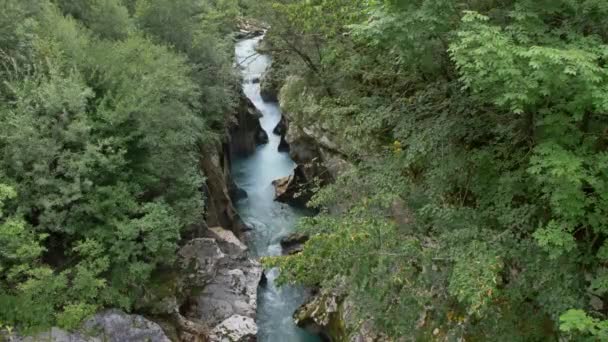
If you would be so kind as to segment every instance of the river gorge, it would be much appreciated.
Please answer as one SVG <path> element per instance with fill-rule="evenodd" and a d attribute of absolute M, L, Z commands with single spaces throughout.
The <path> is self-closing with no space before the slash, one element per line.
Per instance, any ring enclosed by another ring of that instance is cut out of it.
<path fill-rule="evenodd" d="M 249 195 L 237 203 L 236 207 L 244 222 L 253 229 L 249 234 L 249 246 L 252 253 L 256 258 L 281 254 L 280 239 L 294 231 L 297 219 L 307 213 L 303 210 L 275 201 L 272 181 L 290 175 L 293 171 L 296 165 L 287 152 L 279 152 L 280 137 L 272 132 L 281 119 L 281 111 L 277 103 L 265 102 L 261 97 L 259 80 L 272 61 L 269 56 L 257 53 L 256 48 L 264 36 L 241 40 L 236 45 L 236 59 L 242 73 L 244 93 L 261 113 L 260 124 L 269 137 L 268 143 L 258 147 L 251 156 L 233 159 L 232 174 L 237 185 Z M 275 284 L 277 270 L 271 270 L 266 273 L 267 282 L 259 287 L 258 294 L 258 310 L 257 314 L 258 334 L 258 341 L 263 342 L 283 341 L 288 342 L 308 342 L 319 341 L 318 337 L 312 335 L 295 325 L 292 317 L 293 313 L 306 299 L 307 291 L 301 288 L 288 286 L 278 288 Z"/>

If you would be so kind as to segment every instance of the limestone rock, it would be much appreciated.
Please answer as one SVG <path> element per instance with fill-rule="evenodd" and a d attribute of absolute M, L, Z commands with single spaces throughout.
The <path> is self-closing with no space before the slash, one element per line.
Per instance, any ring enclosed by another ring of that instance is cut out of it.
<path fill-rule="evenodd" d="M 268 28 L 265 24 L 256 21 L 251 19 L 240 18 L 237 23 L 238 31 L 234 35 L 235 39 L 239 40 L 244 39 L 248 39 L 257 37 L 263 35 Z"/>
<path fill-rule="evenodd" d="M 302 166 L 298 165 L 294 170 L 293 174 L 287 177 L 281 178 L 274 181 L 272 183 L 275 188 L 275 200 L 281 202 L 299 206 L 305 205 L 310 199 L 312 195 L 307 184 L 306 177 Z"/>
<path fill-rule="evenodd" d="M 370 319 L 359 319 L 355 312 L 355 308 L 354 304 L 349 297 L 345 297 L 339 292 L 324 291 L 316 295 L 298 309 L 294 315 L 294 320 L 297 325 L 314 333 L 327 336 L 329 340 L 336 341 L 363 342 L 389 342 L 390 340 L 384 335 L 376 331 Z"/>
<path fill-rule="evenodd" d="M 285 136 L 286 141 L 291 147 L 290 156 L 296 163 L 301 164 L 309 163 L 316 159 L 320 159 L 321 156 L 317 144 L 314 139 L 306 135 L 294 122 L 290 121 Z"/>
<path fill-rule="evenodd" d="M 272 184 L 275 188 L 275 199 L 279 198 L 288 192 L 290 186 L 293 181 L 293 177 L 294 176 L 290 175 L 273 181 Z"/>
<path fill-rule="evenodd" d="M 287 120 L 285 116 L 282 116 L 280 121 L 275 127 L 272 132 L 276 135 L 278 135 L 281 137 L 278 149 L 279 152 L 290 152 L 290 146 L 285 137 L 285 133 L 286 134 L 288 129 L 288 125 Z"/>
<path fill-rule="evenodd" d="M 268 142 L 268 136 L 261 126 L 259 119 L 262 115 L 255 106 L 250 99 L 247 98 L 243 92 L 241 92 L 234 120 L 229 128 L 230 134 L 230 152 L 232 156 L 247 156 L 254 152 L 257 145 L 263 144 Z"/>
<path fill-rule="evenodd" d="M 295 254 L 301 252 L 303 248 L 303 244 L 309 240 L 309 236 L 303 233 L 295 232 L 291 234 L 282 238 L 280 241 L 281 246 L 283 251 L 283 255 L 288 255 Z"/>
<path fill-rule="evenodd" d="M 257 326 L 252 318 L 238 315 L 233 315 L 221 323 L 212 330 L 210 336 L 210 342 L 252 342 L 256 341 L 257 330 Z"/>
<path fill-rule="evenodd" d="M 307 182 L 317 178 L 324 184 L 331 183 L 341 174 L 350 168 L 351 164 L 346 159 L 349 144 L 339 140 L 335 130 L 317 118 L 307 118 L 303 113 L 284 111 L 284 115 L 287 123 L 287 130 L 284 136 L 285 144 L 289 146 L 289 152 L 291 157 L 297 164 L 302 166 Z M 280 105 L 283 109 L 290 96 L 298 96 L 291 92 L 291 88 L 297 88 L 298 78 L 289 76 L 280 92 Z"/>
<path fill-rule="evenodd" d="M 258 262 L 251 260 L 241 260 L 237 262 L 225 260 L 227 265 L 221 266 L 213 280 L 194 298 L 194 302 L 189 311 L 188 316 L 205 322 L 210 326 L 215 326 L 234 314 L 255 318 L 257 306 L 257 288 L 261 278 L 262 270 L 261 266 Z"/>
<path fill-rule="evenodd" d="M 104 341 L 117 341 L 139 341 L 162 342 L 170 342 L 170 340 L 165 334 L 159 325 L 140 316 L 136 315 L 128 315 L 121 311 L 115 310 L 109 310 L 94 316 L 83 324 L 83 329 L 90 331 L 100 331 Z"/>
<path fill-rule="evenodd" d="M 332 294 L 320 294 L 313 297 L 306 303 L 299 308 L 294 314 L 294 320 L 298 326 L 309 327 L 313 324 L 321 328 L 328 327 L 333 319 L 338 317 L 331 317 L 339 314 L 338 309 L 339 309 L 338 304 L 340 300 L 338 297 Z"/>
<path fill-rule="evenodd" d="M 232 231 L 238 235 L 242 232 L 244 224 L 234 206 L 231 195 L 234 196 L 234 190 L 236 186 L 231 178 L 230 169 L 230 154 L 227 142 L 226 144 L 214 146 L 208 144 L 203 146 L 201 150 L 200 167 L 206 177 L 202 190 L 207 200 L 205 202 L 206 222 L 208 226 L 222 226 Z"/>
<path fill-rule="evenodd" d="M 34 336 L 20 337 L 22 336 L 11 336 L 11 338 L 0 335 L 0 341 L 23 342 L 36 342 L 40 341 L 57 342 L 102 342 L 101 338 L 92 336 L 87 336 L 86 334 L 82 334 L 78 332 L 71 333 L 55 327 L 52 327 L 49 331 L 38 334 Z"/>
<path fill-rule="evenodd" d="M 178 254 L 180 263 L 182 268 L 188 276 L 187 281 L 191 287 L 202 287 L 209 283 L 215 277 L 220 260 L 225 259 L 225 255 L 220 249 L 215 239 L 207 238 L 197 238 L 189 242 L 179 250 Z"/>
<path fill-rule="evenodd" d="M 39 341 L 58 342 L 114 342 L 137 341 L 162 342 L 171 342 L 159 325 L 139 315 L 130 315 L 118 310 L 108 310 L 95 315 L 84 322 L 81 329 L 76 332 L 67 332 L 57 328 L 53 328 L 49 331 L 34 336 L 26 337 L 17 337 L 13 338 L 13 342 L 35 342 Z"/>
<path fill-rule="evenodd" d="M 187 250 L 189 255 L 200 264 L 209 266 L 200 268 L 214 271 L 212 277 L 206 278 L 205 285 L 190 298 L 185 308 L 186 316 L 193 321 L 202 322 L 211 329 L 211 341 L 248 341 L 249 336 L 255 337 L 257 330 L 255 319 L 257 308 L 257 289 L 262 276 L 262 267 L 258 262 L 247 257 L 247 247 L 231 232 L 220 227 L 209 228 L 209 234 L 212 238 L 197 239 L 200 248 L 206 249 L 206 251 L 193 252 L 190 250 L 196 246 L 192 244 Z M 246 324 L 241 322 L 244 317 Z"/>
<path fill-rule="evenodd" d="M 247 246 L 236 237 L 232 232 L 227 230 L 220 227 L 213 227 L 208 229 L 211 234 L 216 240 L 221 250 L 223 250 L 228 254 L 232 255 L 239 256 L 243 255 L 248 250 Z"/>

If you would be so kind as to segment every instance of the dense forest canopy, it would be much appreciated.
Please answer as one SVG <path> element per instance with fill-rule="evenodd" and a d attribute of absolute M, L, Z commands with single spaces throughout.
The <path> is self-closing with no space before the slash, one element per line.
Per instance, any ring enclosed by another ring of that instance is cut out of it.
<path fill-rule="evenodd" d="M 280 96 L 284 109 L 302 125 L 317 125 L 326 128 L 355 166 L 335 183 L 321 190 L 311 202 L 324 212 L 302 224 L 313 236 L 302 254 L 267 261 L 282 268 L 282 280 L 339 289 L 356 298 L 361 317 L 372 317 L 378 330 L 394 337 L 507 341 L 555 340 L 559 337 L 608 339 L 607 307 L 608 275 L 608 156 L 607 152 L 608 72 L 608 2 L 601 0 L 536 0 L 482 1 L 422 0 L 400 1 L 316 0 L 310 1 L 264 0 L 260 13 L 270 25 L 267 50 L 274 52 L 276 72 L 286 79 Z"/>
<path fill-rule="evenodd" d="M 0 323 L 26 330 L 39 330 L 52 325 L 73 328 L 85 317 L 104 307 L 115 307 L 130 310 L 146 307 L 155 272 L 172 264 L 181 235 L 202 219 L 203 197 L 199 190 L 203 177 L 199 170 L 200 146 L 216 139 L 234 102 L 235 80 L 232 70 L 232 44 L 225 34 L 233 29 L 237 3 L 226 1 L 172 0 L 1 0 L 0 7 L 0 199 L 3 208 L 0 235 Z"/>
<path fill-rule="evenodd" d="M 372 320 L 375 329 L 394 339 L 495 341 L 608 340 L 608 24 L 608 1 L 599 0 L 0 0 L 0 323 L 30 332 L 56 325 L 70 329 L 101 308 L 116 307 L 129 311 L 145 309 L 153 298 L 155 276 L 171 266 L 183 235 L 202 220 L 204 198 L 199 190 L 204 178 L 198 167 L 202 146 L 218 140 L 236 100 L 231 37 L 237 16 L 245 13 L 270 25 L 263 47 L 273 55 L 273 73 L 281 87 L 281 105 L 300 126 L 317 125 L 326 130 L 353 167 L 319 190 L 310 203 L 321 213 L 301 223 L 311 236 L 302 253 L 265 261 L 280 268 L 282 281 L 336 290 L 354 299 L 359 317 Z"/>

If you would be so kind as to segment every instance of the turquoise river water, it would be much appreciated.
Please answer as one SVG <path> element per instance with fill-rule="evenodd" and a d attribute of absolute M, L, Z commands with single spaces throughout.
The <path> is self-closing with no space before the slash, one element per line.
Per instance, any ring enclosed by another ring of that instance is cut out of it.
<path fill-rule="evenodd" d="M 306 213 L 302 211 L 274 201 L 274 190 L 271 181 L 291 174 L 295 166 L 288 153 L 278 151 L 280 137 L 271 132 L 281 119 L 281 112 L 277 103 L 264 102 L 260 95 L 260 84 L 252 80 L 260 77 L 272 62 L 268 56 L 257 54 L 255 48 L 263 37 L 258 37 L 240 41 L 236 45 L 236 57 L 243 76 L 243 88 L 246 95 L 263 115 L 260 119 L 261 125 L 268 134 L 270 142 L 257 148 L 254 154 L 246 158 L 234 160 L 232 170 L 234 179 L 238 186 L 247 192 L 248 197 L 237 202 L 237 209 L 245 222 L 253 228 L 249 241 L 251 252 L 257 257 L 281 254 L 280 239 L 294 230 L 297 219 Z M 296 308 L 305 301 L 307 293 L 303 288 L 287 286 L 279 288 L 275 285 L 277 270 L 266 271 L 268 281 L 266 285 L 259 288 L 257 321 L 259 329 L 258 342 L 319 342 L 319 338 L 297 327 L 291 318 Z"/>

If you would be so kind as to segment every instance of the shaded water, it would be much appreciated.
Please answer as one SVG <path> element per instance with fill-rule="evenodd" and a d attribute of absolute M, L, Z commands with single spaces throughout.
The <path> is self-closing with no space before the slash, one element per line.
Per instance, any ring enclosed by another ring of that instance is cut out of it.
<path fill-rule="evenodd" d="M 248 197 L 237 203 L 237 209 L 245 222 L 253 228 L 249 245 L 253 254 L 258 257 L 281 254 L 280 238 L 292 232 L 297 219 L 306 213 L 274 200 L 274 189 L 271 182 L 276 179 L 290 175 L 295 167 L 295 163 L 290 158 L 288 153 L 278 152 L 280 137 L 271 132 L 281 119 L 281 113 L 277 103 L 264 102 L 260 95 L 260 84 L 251 82 L 255 78 L 259 78 L 269 65 L 271 60 L 268 56 L 256 54 L 255 47 L 263 37 L 258 37 L 241 41 L 236 44 L 236 57 L 243 74 L 243 88 L 246 95 L 260 111 L 264 115 L 260 120 L 263 129 L 269 134 L 269 143 L 257 148 L 254 154 L 246 158 L 234 160 L 232 172 L 236 184 L 247 192 Z M 292 315 L 295 310 L 306 299 L 306 291 L 300 288 L 286 286 L 279 288 L 275 287 L 276 269 L 267 273 L 267 285 L 259 288 L 257 320 L 259 329 L 258 342 L 306 342 L 321 341 L 318 337 L 314 336 L 299 328 L 293 323 Z"/>

